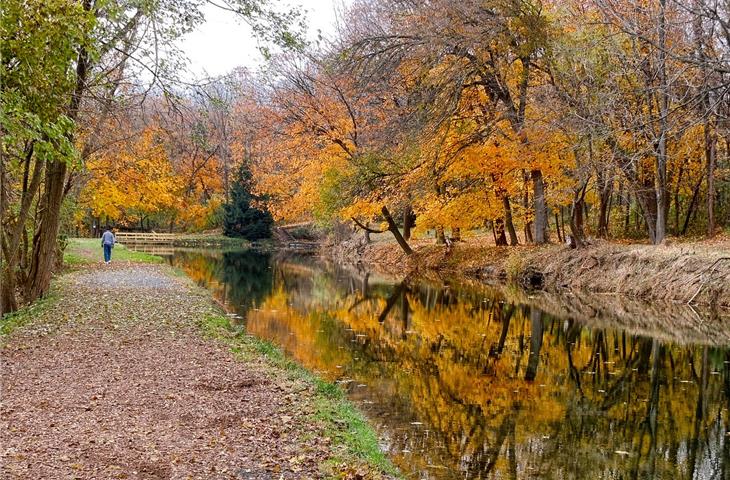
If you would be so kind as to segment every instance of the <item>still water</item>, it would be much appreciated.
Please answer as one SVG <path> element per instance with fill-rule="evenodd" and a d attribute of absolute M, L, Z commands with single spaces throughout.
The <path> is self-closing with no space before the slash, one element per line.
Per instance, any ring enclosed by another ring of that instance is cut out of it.
<path fill-rule="evenodd" d="M 169 260 L 241 315 L 247 332 L 272 341 L 305 366 L 340 384 L 371 420 L 381 436 L 382 446 L 408 478 L 439 479 L 465 478 L 524 479 L 730 479 L 730 351 L 725 337 L 709 321 L 692 311 L 687 332 L 645 327 L 670 318 L 675 307 L 633 310 L 620 303 L 623 316 L 605 315 L 612 307 L 567 305 L 568 301 L 537 299 L 519 292 L 460 282 L 427 282 L 404 285 L 305 258 L 279 258 L 256 252 L 176 252 Z"/>

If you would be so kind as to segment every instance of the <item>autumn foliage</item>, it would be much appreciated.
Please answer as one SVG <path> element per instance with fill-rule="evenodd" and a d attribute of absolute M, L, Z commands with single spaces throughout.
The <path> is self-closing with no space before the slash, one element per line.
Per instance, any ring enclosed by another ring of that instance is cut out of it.
<path fill-rule="evenodd" d="M 142 125 L 136 139 L 104 150 L 87 162 L 88 178 L 81 197 L 89 215 L 99 221 L 146 228 L 199 229 L 221 225 L 222 205 L 229 202 L 234 173 L 243 163 L 253 174 L 253 194 L 267 199 L 266 207 L 280 223 L 313 220 L 326 227 L 345 222 L 377 231 L 388 229 L 386 210 L 408 241 L 411 235 L 458 239 L 480 231 L 499 245 L 566 241 L 581 247 L 589 237 L 643 237 L 660 244 L 666 236 L 702 232 L 712 235 L 727 215 L 728 170 L 723 98 L 713 90 L 724 85 L 708 12 L 702 22 L 676 4 L 639 4 L 628 0 L 598 4 L 537 2 L 530 0 L 509 3 L 442 0 L 409 6 L 397 2 L 361 1 L 343 13 L 343 29 L 329 42 L 272 57 L 264 75 L 239 70 L 181 99 L 183 110 L 169 110 L 159 99 L 151 100 L 155 114 L 135 113 L 126 120 L 128 126 Z M 643 12 L 624 21 L 622 15 L 637 8 Z M 681 56 L 693 52 L 696 62 Z"/>
<path fill-rule="evenodd" d="M 109 223 L 126 228 L 181 231 L 220 228 L 237 169 L 244 163 L 254 176 L 253 194 L 268 199 L 265 206 L 279 222 L 313 220 L 323 226 L 359 225 L 373 231 L 390 230 L 404 247 L 412 236 L 459 240 L 475 232 L 503 245 L 567 241 L 578 248 L 594 237 L 643 239 L 659 245 L 670 235 L 714 235 L 730 216 L 728 100 L 728 8 L 697 0 L 690 7 L 678 0 L 516 1 L 437 0 L 426 2 L 358 0 L 342 11 L 337 35 L 306 45 L 287 28 L 298 21 L 297 13 L 277 17 L 263 0 L 259 9 L 241 11 L 260 37 L 287 48 L 269 55 L 267 65 L 257 73 L 241 69 L 197 85 L 181 81 L 182 59 L 172 53 L 163 60 L 158 54 L 202 21 L 201 4 L 187 0 L 149 4 L 149 9 L 114 3 L 98 7 L 92 2 L 26 2 L 11 0 L 2 19 L 2 191 L 0 209 L 5 237 L 6 297 L 19 288 L 35 299 L 48 288 L 59 233 L 82 234 Z"/>
<path fill-rule="evenodd" d="M 341 33 L 327 47 L 300 57 L 282 56 L 273 63 L 276 79 L 268 82 L 268 93 L 259 106 L 265 127 L 261 134 L 264 151 L 254 166 L 259 187 L 272 197 L 275 216 L 284 221 L 312 218 L 323 223 L 356 219 L 362 225 L 383 223 L 382 206 L 387 206 L 403 227 L 406 217 L 415 215 L 416 233 L 423 235 L 450 229 L 454 238 L 464 230 L 487 229 L 498 245 L 567 240 L 581 247 L 587 237 L 646 237 L 658 244 L 667 236 L 705 231 L 710 236 L 727 215 L 728 171 L 723 99 L 711 89 L 725 84 L 711 26 L 717 22 L 701 3 L 693 13 L 674 3 L 608 2 L 520 2 L 439 1 L 410 4 L 382 1 L 356 2 L 346 14 Z"/>

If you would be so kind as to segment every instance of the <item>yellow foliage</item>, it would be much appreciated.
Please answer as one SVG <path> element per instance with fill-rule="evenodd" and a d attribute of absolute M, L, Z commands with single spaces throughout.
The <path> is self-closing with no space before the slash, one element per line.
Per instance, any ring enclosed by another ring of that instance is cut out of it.
<path fill-rule="evenodd" d="M 219 160 L 216 156 L 179 153 L 173 158 L 168 151 L 180 151 L 172 148 L 170 144 L 175 141 L 168 132 L 154 125 L 144 129 L 135 140 L 118 144 L 90 157 L 86 164 L 86 175 L 88 179 L 80 196 L 80 203 L 92 216 L 124 225 L 134 224 L 148 217 L 155 216 L 158 224 L 170 224 L 197 230 L 211 227 L 209 223 L 223 203 L 223 182 Z M 87 212 L 80 211 L 81 216 Z"/>
<path fill-rule="evenodd" d="M 128 220 L 173 209 L 177 206 L 182 182 L 173 171 L 160 136 L 160 132 L 154 128 L 147 128 L 137 141 L 93 157 L 87 162 L 87 171 L 91 177 L 82 195 L 82 203 L 87 205 L 95 216 L 106 217 L 111 220 Z"/>

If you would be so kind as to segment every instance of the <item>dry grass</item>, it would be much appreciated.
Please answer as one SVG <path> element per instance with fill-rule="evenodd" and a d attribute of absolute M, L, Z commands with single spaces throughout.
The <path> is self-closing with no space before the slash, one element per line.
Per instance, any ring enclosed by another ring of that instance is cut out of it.
<path fill-rule="evenodd" d="M 685 303 L 693 299 L 694 303 L 730 306 L 730 243 L 687 243 L 660 246 L 642 245 L 619 245 L 606 242 L 578 251 L 565 249 L 546 256 L 536 256 L 532 261 L 544 275 L 549 285 L 603 293 L 620 293 L 645 299 L 675 301 Z"/>
<path fill-rule="evenodd" d="M 339 257 L 355 258 L 367 267 L 387 274 L 398 275 L 428 271 L 451 275 L 464 275 L 492 280 L 520 281 L 529 273 L 539 272 L 543 277 L 543 286 L 547 289 L 560 289 L 565 288 L 601 293 L 621 294 L 644 299 L 687 303 L 691 298 L 695 304 L 730 306 L 730 236 L 723 234 L 711 240 L 672 242 L 659 246 L 599 241 L 585 249 L 575 250 L 562 245 L 503 247 L 494 247 L 483 237 L 470 238 L 450 248 L 434 245 L 432 241 L 417 240 L 411 243 L 416 253 L 410 257 L 406 256 L 394 242 L 381 241 L 351 249 Z"/>

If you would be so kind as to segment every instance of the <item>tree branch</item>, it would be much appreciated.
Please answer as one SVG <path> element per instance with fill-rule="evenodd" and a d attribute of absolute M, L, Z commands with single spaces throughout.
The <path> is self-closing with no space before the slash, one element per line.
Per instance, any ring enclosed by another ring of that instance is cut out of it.
<path fill-rule="evenodd" d="M 383 233 L 387 231 L 388 231 L 388 228 L 384 229 L 378 230 L 370 228 L 366 226 L 353 217 L 351 217 L 351 219 L 357 226 L 366 231 L 370 233 L 375 233 L 375 234 L 379 233 Z"/>

